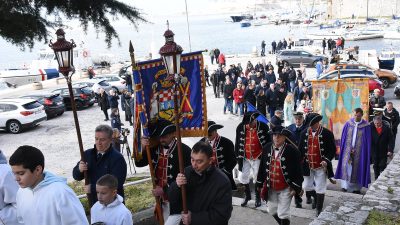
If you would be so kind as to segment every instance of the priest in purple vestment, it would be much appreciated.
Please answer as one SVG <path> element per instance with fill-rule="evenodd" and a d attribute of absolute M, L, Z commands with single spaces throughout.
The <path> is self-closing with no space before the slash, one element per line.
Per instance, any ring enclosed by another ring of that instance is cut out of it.
<path fill-rule="evenodd" d="M 370 172 L 370 157 L 371 135 L 371 131 L 370 124 L 362 118 L 363 114 L 363 110 L 360 107 L 353 110 L 354 115 L 353 118 L 346 122 L 343 129 L 341 139 L 339 160 L 335 176 L 336 179 L 342 179 L 341 184 L 342 190 L 355 193 L 360 193 L 361 188 L 364 187 L 368 188 L 368 184 L 371 183 Z"/>

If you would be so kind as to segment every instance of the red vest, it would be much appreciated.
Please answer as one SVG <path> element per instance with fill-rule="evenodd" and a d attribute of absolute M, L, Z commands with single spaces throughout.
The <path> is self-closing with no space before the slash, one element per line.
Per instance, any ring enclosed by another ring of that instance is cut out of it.
<path fill-rule="evenodd" d="M 157 179 L 157 186 L 159 186 L 163 188 L 167 185 L 167 173 L 168 159 L 169 153 L 164 154 L 164 150 L 163 148 L 159 148 L 160 153 L 159 154 L 157 166 L 155 170 L 155 176 Z M 164 193 L 163 198 L 165 201 L 168 200 L 167 193 Z"/>
<path fill-rule="evenodd" d="M 285 180 L 284 177 L 281 166 L 281 155 L 283 151 L 280 151 L 277 157 L 275 159 L 275 151 L 273 148 L 272 152 L 271 161 L 269 168 L 270 182 L 270 187 L 272 190 L 279 191 L 284 189 L 288 187 L 288 185 Z"/>
<path fill-rule="evenodd" d="M 312 129 L 309 128 L 308 133 L 308 154 L 307 156 L 310 169 L 317 169 L 321 167 L 322 158 L 321 155 L 319 141 L 319 134 L 322 128 L 321 125 L 317 130 L 314 137 L 312 134 Z"/>
<path fill-rule="evenodd" d="M 246 124 L 246 129 L 245 148 L 245 158 L 248 159 L 258 159 L 260 156 L 262 152 L 262 147 L 259 140 L 257 133 L 257 129 L 255 128 L 251 128 L 247 125 Z"/>

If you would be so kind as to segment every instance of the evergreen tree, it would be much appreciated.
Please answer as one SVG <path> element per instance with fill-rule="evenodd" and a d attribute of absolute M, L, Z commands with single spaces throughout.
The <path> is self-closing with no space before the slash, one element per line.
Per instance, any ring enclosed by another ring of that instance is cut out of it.
<path fill-rule="evenodd" d="M 27 47 L 32 48 L 35 41 L 43 41 L 48 42 L 48 36 L 52 34 L 48 29 L 57 28 L 66 25 L 60 20 L 61 16 L 67 20 L 77 19 L 86 33 L 89 23 L 92 23 L 96 32 L 105 32 L 105 41 L 110 48 L 112 39 L 117 39 L 119 42 L 119 37 L 116 31 L 112 25 L 112 20 L 119 19 L 119 17 L 124 17 L 134 25 L 137 30 L 137 22 L 147 22 L 137 8 L 128 5 L 117 0 L 0 0 L 0 36 L 9 42 L 23 49 Z"/>

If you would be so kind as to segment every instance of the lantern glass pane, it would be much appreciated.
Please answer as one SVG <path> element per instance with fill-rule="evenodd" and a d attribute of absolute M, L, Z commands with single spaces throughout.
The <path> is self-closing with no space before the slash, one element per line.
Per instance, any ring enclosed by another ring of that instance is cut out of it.
<path fill-rule="evenodd" d="M 64 63 L 62 52 L 56 52 L 56 56 L 58 61 L 59 67 L 64 67 L 63 61 Z"/>
<path fill-rule="evenodd" d="M 70 67 L 69 62 L 70 61 L 69 58 L 69 51 L 63 51 L 61 52 L 63 56 L 63 67 L 68 67 L 66 68 Z"/>
<path fill-rule="evenodd" d="M 171 55 L 166 56 L 162 57 L 164 58 L 164 63 L 167 70 L 168 74 L 174 74 L 174 62 L 173 58 L 175 58 Z"/>
<path fill-rule="evenodd" d="M 176 56 L 176 60 L 177 68 L 176 66 L 177 70 L 176 73 L 179 74 L 180 74 L 180 70 L 181 56 L 182 55 L 178 54 Z"/>

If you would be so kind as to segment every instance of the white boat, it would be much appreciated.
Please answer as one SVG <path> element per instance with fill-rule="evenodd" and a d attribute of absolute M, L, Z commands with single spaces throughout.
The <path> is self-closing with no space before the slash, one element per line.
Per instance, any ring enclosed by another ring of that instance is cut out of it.
<path fill-rule="evenodd" d="M 34 60 L 28 65 L 22 65 L 18 67 L 7 68 L 3 70 L 0 70 L 0 80 L 18 86 L 29 84 L 34 82 L 38 82 L 46 80 L 60 77 L 57 60 L 55 58 L 55 52 L 49 48 L 40 50 L 38 59 Z M 81 48 L 76 48 L 73 50 L 74 58 L 74 63 L 75 71 L 79 72 L 83 69 L 85 69 L 92 64 L 90 53 L 87 49 Z"/>
<path fill-rule="evenodd" d="M 393 69 L 400 77 L 400 51 L 398 50 L 383 50 L 379 55 L 379 59 L 386 60 L 394 59 L 395 61 L 394 65 L 394 69 Z"/>
<path fill-rule="evenodd" d="M 384 34 L 384 38 L 387 39 L 400 39 L 400 27 L 397 27 L 397 29 L 393 30 L 386 31 Z"/>

